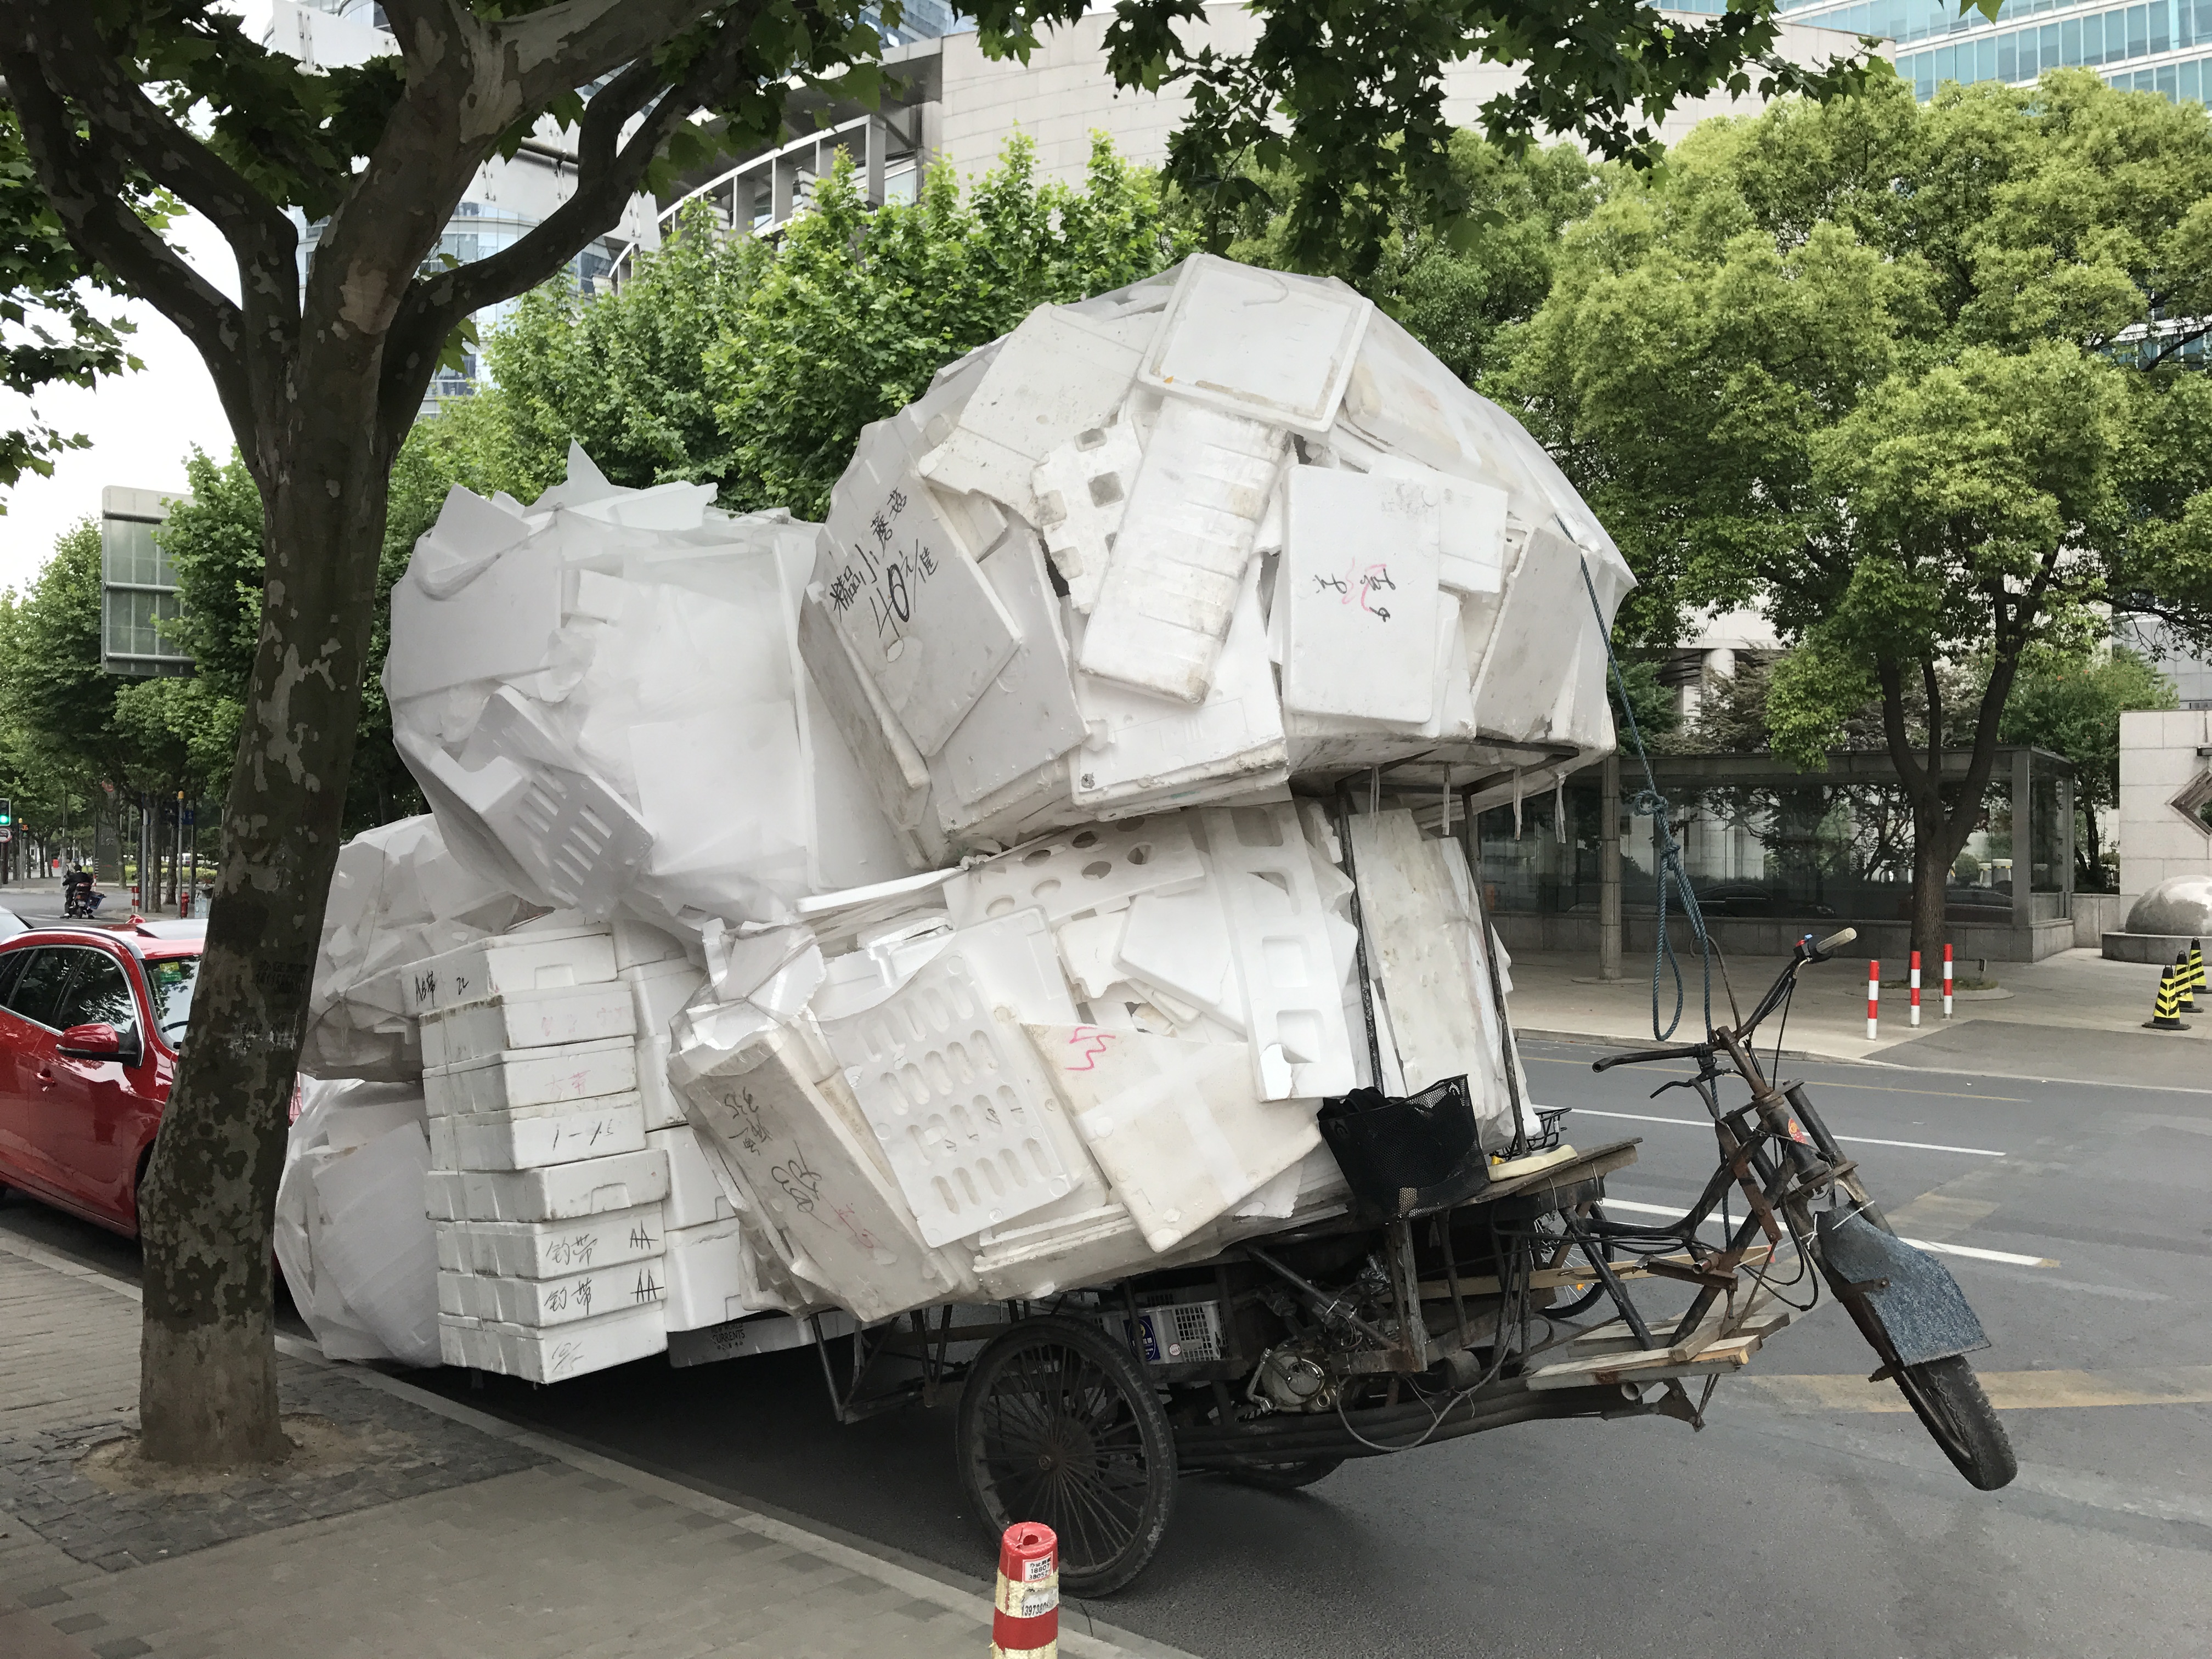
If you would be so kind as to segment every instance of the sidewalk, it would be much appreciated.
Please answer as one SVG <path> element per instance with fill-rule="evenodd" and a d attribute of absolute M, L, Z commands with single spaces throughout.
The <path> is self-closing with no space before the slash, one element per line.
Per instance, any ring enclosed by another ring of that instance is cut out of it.
<path fill-rule="evenodd" d="M 1950 1027 L 1983 1020 L 2038 1028 L 2136 1033 L 2163 1046 L 2212 1043 L 2212 1004 L 2202 1000 L 2190 1031 L 2151 1036 L 2141 1030 L 2150 1014 L 2160 970 L 2149 965 L 2106 961 L 2094 950 L 2075 948 L 2034 963 L 1990 961 L 1984 972 L 2008 995 L 1963 995 L 1955 1000 Z M 1836 1059 L 1866 1060 L 1943 1029 L 1940 963 L 1923 970 L 1922 1024 L 1911 1026 L 1908 991 L 1887 981 L 1905 978 L 1905 961 L 1883 961 L 1878 1040 L 1866 1039 L 1867 957 L 1845 955 L 1801 972 L 1782 1042 L 1791 1051 Z M 1512 957 L 1510 1012 L 1520 1035 L 1651 1042 L 1651 956 L 1647 952 L 1624 957 L 1620 982 L 1595 983 L 1596 963 L 1581 956 L 1534 952 Z M 1702 1032 L 1703 969 L 1692 941 L 1677 944 L 1685 987 L 1684 1018 L 1674 1040 L 1691 1041 Z M 1730 957 L 1727 965 L 1740 1003 L 1747 1013 L 1784 965 L 1780 957 Z M 1660 1005 L 1662 1029 L 1675 1007 L 1673 975 L 1662 974 Z M 1717 969 L 1712 991 L 1717 1015 L 1727 1018 L 1726 988 Z M 1759 1030 L 1762 1045 L 1774 1042 L 1780 1022 L 1771 1018 Z M 2206 1077 L 2212 1080 L 2212 1045 L 2201 1050 Z M 1972 961 L 1954 965 L 1961 976 L 1977 973 Z"/>
<path fill-rule="evenodd" d="M 134 1425 L 139 1323 L 136 1289 L 12 1239 L 0 1238 L 0 1653 L 9 1659 L 135 1659 L 143 1655 L 240 1659 L 682 1659 L 704 1654 L 797 1659 L 983 1659 L 990 1646 L 990 1586 L 959 1586 L 472 1412 L 370 1371 L 321 1362 L 305 1344 L 280 1340 L 285 1410 L 319 1413 L 358 1449 L 352 1459 L 195 1495 L 107 1490 L 78 1462 L 88 1449 Z M 1123 1634 L 1085 1635 L 1081 1609 L 1063 1612 L 1061 1651 L 1081 1659 L 1183 1659 L 1171 1650 Z"/>

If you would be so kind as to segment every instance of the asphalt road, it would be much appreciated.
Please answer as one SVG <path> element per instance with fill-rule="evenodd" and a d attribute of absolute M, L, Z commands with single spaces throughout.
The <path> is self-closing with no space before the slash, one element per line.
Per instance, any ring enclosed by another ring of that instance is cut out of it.
<path fill-rule="evenodd" d="M 2021 1079 L 1937 1070 L 1785 1062 L 1784 1074 L 1806 1078 L 1902 1233 L 1942 1245 L 1995 1344 L 1978 1357 L 2021 1455 L 2021 1479 L 1995 1496 L 1968 1488 L 1904 1411 L 1892 1391 L 1863 1385 L 1872 1359 L 1841 1311 L 1826 1304 L 1770 1342 L 1748 1374 L 1723 1382 L 1702 1434 L 1668 1419 L 1535 1424 L 1346 1466 L 1309 1492 L 1285 1496 L 1188 1479 L 1160 1558 L 1098 1616 L 1203 1656 L 1470 1655 L 1750 1659 L 1779 1653 L 1942 1659 L 2066 1659 L 2212 1652 L 2212 1091 Z M 805 1352 L 678 1371 L 654 1360 L 547 1389 L 447 1371 L 428 1385 L 697 1486 L 963 1575 L 988 1576 L 992 1555 L 959 1495 L 948 1413 L 909 1413 L 841 1428 L 830 1419 L 816 1356 Z M 1581 1146 L 1640 1135 L 1641 1160 L 1609 1183 L 1616 1206 L 1679 1207 L 1701 1186 L 1713 1149 L 1686 1093 L 1645 1097 L 1669 1068 L 1646 1066 L 1592 1077 L 1588 1048 L 1543 1043 L 1527 1056 L 1543 1103 L 1575 1107 L 1568 1137 Z M 130 1248 L 9 1199 L 0 1224 L 129 1272 Z"/>

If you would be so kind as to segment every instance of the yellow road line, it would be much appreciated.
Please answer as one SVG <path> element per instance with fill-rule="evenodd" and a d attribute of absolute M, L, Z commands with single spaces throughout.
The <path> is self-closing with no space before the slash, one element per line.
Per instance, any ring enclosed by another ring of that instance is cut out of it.
<path fill-rule="evenodd" d="M 2212 1403 L 2212 1366 L 2173 1366 L 2092 1371 L 2058 1370 L 1978 1373 L 1992 1405 L 2000 1410 Z M 1800 1410 L 1834 1410 L 1883 1413 L 1905 1412 L 1911 1409 L 1893 1382 L 1869 1383 L 1861 1374 L 1765 1375 L 1751 1373 L 1736 1379 L 1736 1384 L 1778 1406 Z"/>

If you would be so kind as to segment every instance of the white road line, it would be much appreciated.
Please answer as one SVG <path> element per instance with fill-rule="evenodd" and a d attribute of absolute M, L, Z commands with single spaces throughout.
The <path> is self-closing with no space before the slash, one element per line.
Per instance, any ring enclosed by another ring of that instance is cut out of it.
<path fill-rule="evenodd" d="M 1902 1242 L 1930 1253 L 1959 1256 L 2008 1265 L 2047 1268 L 2059 1265 L 2056 1261 L 2040 1257 L 1900 1237 Z M 1678 1207 L 1646 1204 L 1617 1199 L 1608 1195 L 1601 1201 L 1606 1208 L 1680 1218 L 1686 1213 Z M 1709 1217 L 1704 1225 L 1718 1225 L 1718 1216 Z"/>
<path fill-rule="evenodd" d="M 2008 1155 L 2001 1151 L 1938 1144 L 1908 1142 L 1847 1134 L 1836 1137 L 1840 1141 L 1895 1148 L 1996 1158 Z M 1648 1115 L 1620 1113 L 1577 1107 L 1570 1109 L 1575 1114 L 1595 1117 L 1699 1127 L 1711 1127 L 1711 1121 L 1688 1120 Z"/>

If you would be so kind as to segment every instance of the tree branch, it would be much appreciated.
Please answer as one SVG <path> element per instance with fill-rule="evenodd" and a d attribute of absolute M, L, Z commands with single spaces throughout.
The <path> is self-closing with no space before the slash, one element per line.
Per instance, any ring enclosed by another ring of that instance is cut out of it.
<path fill-rule="evenodd" d="M 1915 755 L 1905 723 L 1901 666 L 1887 655 L 1877 657 L 1877 674 L 1882 692 L 1882 710 L 1886 740 L 1906 790 L 1917 804 L 1923 803 L 1930 784 L 1929 774 L 1923 770 Z"/>
<path fill-rule="evenodd" d="M 47 83 L 74 103 L 88 122 L 103 133 L 156 185 L 171 191 L 215 224 L 244 262 L 292 258 L 297 234 L 283 213 L 198 137 L 184 129 L 121 71 L 114 48 L 101 38 L 94 10 L 72 0 L 19 0 L 18 11 L 29 14 L 22 45 L 42 64 Z"/>
<path fill-rule="evenodd" d="M 653 52 L 690 23 L 707 18 L 723 7 L 726 0 L 562 0 L 558 3 L 485 28 L 485 48 L 516 76 L 526 107 L 535 108 Z M 758 10 L 757 3 L 744 6 L 741 33 L 748 36 Z M 433 4 L 434 0 L 414 0 L 416 4 Z"/>
<path fill-rule="evenodd" d="M 206 280 L 126 205 L 120 170 L 94 145 L 79 142 L 74 115 L 46 75 L 40 34 L 34 28 L 10 39 L 0 34 L 0 71 L 4 71 L 27 149 L 72 244 L 88 258 L 115 273 L 131 291 L 149 300 L 188 337 L 205 362 L 234 431 L 243 439 L 254 430 L 248 376 L 242 356 L 246 325 L 240 309 Z"/>

